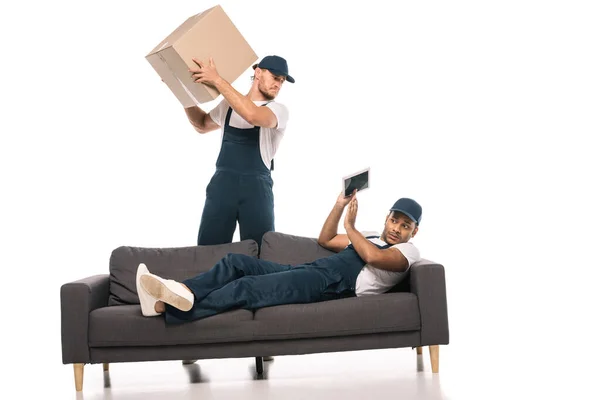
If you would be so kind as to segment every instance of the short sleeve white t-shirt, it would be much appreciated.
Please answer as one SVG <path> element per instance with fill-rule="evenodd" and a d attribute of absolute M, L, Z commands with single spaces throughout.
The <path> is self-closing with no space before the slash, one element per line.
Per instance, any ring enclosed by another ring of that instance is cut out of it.
<path fill-rule="evenodd" d="M 392 246 L 401 251 L 408 261 L 408 268 L 403 272 L 399 272 L 387 271 L 375 268 L 367 264 L 363 267 L 358 276 L 356 282 L 356 296 L 361 296 L 379 294 L 385 293 L 401 281 L 406 275 L 413 264 L 421 259 L 419 249 L 411 242 L 397 244 Z M 376 236 L 376 238 L 367 239 L 380 246 L 388 245 L 384 241 L 380 239 L 381 234 L 376 232 L 361 232 L 365 237 L 372 236 Z"/>
<path fill-rule="evenodd" d="M 285 132 L 289 116 L 288 108 L 283 104 L 272 101 L 266 105 L 275 115 L 277 119 L 277 128 L 269 128 L 261 127 L 260 130 L 259 144 L 262 161 L 269 170 L 271 166 L 271 162 L 275 155 Z M 214 109 L 209 112 L 209 115 L 214 122 L 223 128 L 228 110 L 230 105 L 224 98 Z M 230 119 L 230 126 L 242 129 L 249 129 L 254 127 L 246 121 L 233 110 Z M 252 101 L 258 106 L 264 105 L 268 101 Z M 222 134 L 223 136 L 223 129 L 221 129 Z"/>

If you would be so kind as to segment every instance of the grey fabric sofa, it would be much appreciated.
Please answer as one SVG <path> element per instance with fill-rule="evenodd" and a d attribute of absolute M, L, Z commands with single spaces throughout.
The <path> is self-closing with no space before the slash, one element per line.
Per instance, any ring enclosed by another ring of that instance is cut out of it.
<path fill-rule="evenodd" d="M 424 259 L 411 267 L 410 274 L 398 285 L 387 293 L 373 296 L 347 298 L 316 303 L 284 305 L 254 310 L 235 310 L 200 320 L 168 327 L 162 317 L 142 317 L 135 286 L 136 268 L 143 261 L 151 272 L 167 278 L 180 280 L 211 268 L 220 258 L 230 253 L 240 253 L 258 257 L 258 244 L 250 240 L 223 245 L 170 248 L 146 248 L 123 246 L 113 250 L 109 263 L 109 274 L 96 275 L 61 285 L 61 332 L 63 364 L 74 364 L 76 391 L 82 391 L 84 365 L 103 363 L 105 371 L 110 363 L 123 362 L 255 357 L 258 374 L 262 373 L 262 355 L 274 356 L 389 348 L 414 347 L 420 354 L 422 346 L 429 346 L 432 371 L 438 373 L 439 345 L 449 344 L 449 335 L 444 266 Z M 316 239 L 275 232 L 264 234 L 259 258 L 286 264 L 300 264 L 333 254 L 317 244 Z"/>

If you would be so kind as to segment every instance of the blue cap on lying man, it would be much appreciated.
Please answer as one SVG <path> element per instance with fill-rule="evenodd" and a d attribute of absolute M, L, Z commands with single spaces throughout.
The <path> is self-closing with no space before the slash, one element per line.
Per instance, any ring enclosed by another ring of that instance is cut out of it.
<path fill-rule="evenodd" d="M 266 69 L 275 75 L 281 76 L 285 76 L 287 81 L 291 83 L 295 82 L 294 78 L 289 75 L 288 67 L 287 62 L 284 58 L 274 55 L 268 55 L 263 58 L 258 64 L 253 65 L 253 70 L 257 67 L 262 69 Z"/>
<path fill-rule="evenodd" d="M 415 200 L 408 198 L 402 198 L 397 200 L 390 210 L 391 211 L 397 211 L 402 213 L 406 215 L 419 226 L 422 214 L 422 208 Z"/>

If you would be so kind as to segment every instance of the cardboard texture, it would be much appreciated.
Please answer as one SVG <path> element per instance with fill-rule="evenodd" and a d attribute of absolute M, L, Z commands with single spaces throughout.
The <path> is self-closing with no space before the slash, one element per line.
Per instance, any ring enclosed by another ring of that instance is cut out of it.
<path fill-rule="evenodd" d="M 257 55 L 244 38 L 219 4 L 187 19 L 150 52 L 145 56 L 148 61 L 183 106 L 188 107 L 208 102 L 217 98 L 220 94 L 216 89 L 207 85 L 193 82 L 189 69 L 197 67 L 191 58 L 196 58 L 207 64 L 210 56 L 212 57 L 219 73 L 227 82 L 232 83 L 258 60 Z"/>

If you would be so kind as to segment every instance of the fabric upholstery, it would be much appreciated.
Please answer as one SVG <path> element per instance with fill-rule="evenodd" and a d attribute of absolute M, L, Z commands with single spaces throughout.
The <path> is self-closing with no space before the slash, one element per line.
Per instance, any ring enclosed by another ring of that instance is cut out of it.
<path fill-rule="evenodd" d="M 386 293 L 388 294 L 360 297 L 353 297 L 316 303 L 283 305 L 259 309 L 255 313 L 257 324 L 256 340 L 265 340 L 358 335 L 363 334 L 417 330 L 420 328 L 418 301 L 415 295 L 411 293 Z"/>
<path fill-rule="evenodd" d="M 423 259 L 411 266 L 411 291 L 417 296 L 419 305 L 419 310 L 421 317 L 421 345 L 428 345 L 449 344 L 449 335 L 447 301 L 446 293 L 445 270 L 443 266 L 429 260 Z"/>
<path fill-rule="evenodd" d="M 336 254 L 324 248 L 317 243 L 317 239 L 293 235 L 277 232 L 267 232 L 263 237 L 260 252 L 260 258 L 270 261 L 288 265 L 292 265 L 308 263 L 320 258 Z"/>
<path fill-rule="evenodd" d="M 164 316 L 146 317 L 142 316 L 139 305 L 127 305 L 125 306 L 110 306 L 94 310 L 90 315 L 90 332 L 89 343 L 91 347 L 126 346 L 162 346 L 230 342 L 245 341 L 252 340 L 254 331 L 253 312 L 246 310 L 234 310 L 207 318 L 175 325 L 166 325 Z"/>
<path fill-rule="evenodd" d="M 296 355 L 318 353 L 392 348 L 417 346 L 419 342 L 419 331 L 408 331 L 365 335 L 289 340 L 275 340 L 189 345 L 167 346 L 90 347 L 91 358 L 93 363 L 111 362 L 149 361 L 172 360 L 255 357 L 259 355 Z"/>
<path fill-rule="evenodd" d="M 89 361 L 89 348 L 88 344 L 89 328 L 89 319 L 90 313 L 96 309 L 107 306 L 108 298 L 109 277 L 106 273 L 105 275 L 97 275 L 62 285 L 60 290 L 61 310 L 61 333 L 62 353 L 63 363 L 84 363 Z"/>

